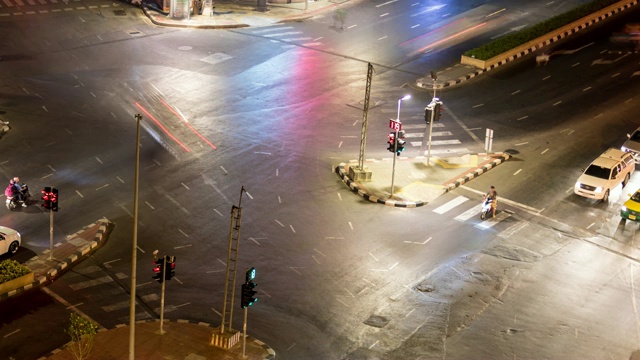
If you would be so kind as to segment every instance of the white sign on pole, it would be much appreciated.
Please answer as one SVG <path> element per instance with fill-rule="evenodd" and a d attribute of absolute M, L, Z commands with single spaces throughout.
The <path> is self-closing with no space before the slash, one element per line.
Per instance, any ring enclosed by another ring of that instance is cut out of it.
<path fill-rule="evenodd" d="M 488 128 L 486 130 L 485 146 L 485 150 L 487 153 L 491 152 L 493 139 L 493 130 Z"/>

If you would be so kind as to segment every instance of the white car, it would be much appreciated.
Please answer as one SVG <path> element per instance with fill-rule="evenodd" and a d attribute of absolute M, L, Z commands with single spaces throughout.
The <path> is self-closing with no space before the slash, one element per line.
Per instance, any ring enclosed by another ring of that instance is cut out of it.
<path fill-rule="evenodd" d="M 0 226 L 0 256 L 7 253 L 11 254 L 15 254 L 21 244 L 21 237 L 20 233 L 15 230 L 2 226 Z"/>
<path fill-rule="evenodd" d="M 629 182 L 630 176 L 635 171 L 635 161 L 633 155 L 614 148 L 610 148 L 593 161 L 579 178 L 574 187 L 575 194 L 585 197 L 602 201 L 607 202 L 612 189 L 621 184 L 623 188 Z"/>

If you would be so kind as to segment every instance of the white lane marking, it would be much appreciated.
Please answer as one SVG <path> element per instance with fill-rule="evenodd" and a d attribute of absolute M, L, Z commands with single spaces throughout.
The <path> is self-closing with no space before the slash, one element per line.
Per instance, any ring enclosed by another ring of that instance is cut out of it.
<path fill-rule="evenodd" d="M 580 62 L 574 64 L 570 67 L 574 67 L 580 65 Z"/>
<path fill-rule="evenodd" d="M 113 116 L 112 117 L 116 118 L 116 115 L 112 112 L 109 113 Z"/>
<path fill-rule="evenodd" d="M 600 117 L 604 114 L 600 113 L 595 116 L 593 117 L 596 118 Z"/>
<path fill-rule="evenodd" d="M 188 237 L 190 236 L 185 233 L 185 232 L 180 229 L 178 229 L 179 232 L 186 237 Z"/>
<path fill-rule="evenodd" d="M 312 255 L 312 258 L 318 263 L 316 264 L 320 264 L 320 263 L 316 257 L 314 256 L 316 255 Z"/>
<path fill-rule="evenodd" d="M 249 198 L 253 200 L 253 198 L 249 192 L 245 191 L 245 192 Z"/>
<path fill-rule="evenodd" d="M 101 164 L 103 164 L 102 160 L 98 157 L 96 155 L 95 159 Z"/>
<path fill-rule="evenodd" d="M 156 208 L 154 207 L 147 201 L 145 201 L 146 205 L 147 205 L 153 210 Z"/>
<path fill-rule="evenodd" d="M 314 42 L 319 40 L 323 39 L 323 37 L 319 37 L 311 40 L 314 41 Z"/>
<path fill-rule="evenodd" d="M 420 26 L 420 24 L 416 24 L 416 25 L 411 26 L 411 29 L 415 28 Z"/>
<path fill-rule="evenodd" d="M 611 76 L 611 78 L 612 78 L 616 77 L 620 75 L 620 73 L 617 73 Z"/>
<path fill-rule="evenodd" d="M 260 244 L 255 238 L 251 237 L 249 237 L 249 239 L 256 243 L 257 245 L 261 245 Z"/>
<path fill-rule="evenodd" d="M 294 31 L 292 32 L 286 32 L 282 33 L 268 34 L 264 35 L 265 37 L 272 38 L 270 37 L 285 36 L 302 34 L 302 32 L 298 31 L 299 32 Z"/>
<path fill-rule="evenodd" d="M 281 227 L 285 227 L 279 220 L 275 219 L 275 222 L 279 224 Z"/>
<path fill-rule="evenodd" d="M 568 132 L 567 135 L 568 136 L 574 133 L 575 131 L 576 130 L 572 130 Z"/>
<path fill-rule="evenodd" d="M 552 77 L 551 76 L 547 76 L 542 79 L 543 81 L 548 79 Z"/>
<path fill-rule="evenodd" d="M 392 265 L 389 269 L 389 271 L 395 268 L 399 263 L 400 262 L 396 262 L 396 263 Z"/>
<path fill-rule="evenodd" d="M 595 226 L 595 222 L 593 223 L 592 223 L 585 229 L 590 229 L 594 224 Z"/>
<path fill-rule="evenodd" d="M 527 118 L 528 118 L 528 116 L 525 116 L 521 117 L 517 119 L 518 121 L 523 120 Z"/>
<path fill-rule="evenodd" d="M 553 106 L 556 106 L 562 103 L 562 101 L 559 101 L 555 103 L 554 102 Z"/>
<path fill-rule="evenodd" d="M 119 258 L 117 259 L 111 260 L 103 263 L 103 266 L 106 268 L 111 268 L 111 263 L 116 262 L 122 260 Z"/>
<path fill-rule="evenodd" d="M 325 237 L 325 239 L 336 240 L 344 240 L 344 237 Z"/>
<path fill-rule="evenodd" d="M 254 154 L 259 154 L 268 155 L 272 155 L 272 153 L 266 152 L 254 152 Z"/>
<path fill-rule="evenodd" d="M 389 15 L 389 13 L 385 13 L 383 14 L 382 14 L 378 17 L 383 17 Z"/>
<path fill-rule="evenodd" d="M 294 346 L 295 348 L 296 343 L 294 343 L 285 350 L 288 351 L 292 349 Z"/>
<path fill-rule="evenodd" d="M 437 208 L 432 211 L 439 214 L 443 214 L 457 206 L 469 200 L 469 198 L 463 196 L 459 196 L 455 198 Z"/>
<path fill-rule="evenodd" d="M 288 268 L 300 275 L 303 275 L 297 270 L 295 269 L 303 269 L 306 267 L 290 267 Z"/>
<path fill-rule="evenodd" d="M 279 195 L 278 198 L 278 202 L 281 203 L 283 202 L 281 202 L 281 198 Z"/>
<path fill-rule="evenodd" d="M 214 209 L 214 213 L 215 212 L 221 216 L 223 216 L 223 214 L 216 209 Z"/>
<path fill-rule="evenodd" d="M 289 26 L 283 27 L 278 27 L 280 26 L 262 30 L 251 31 L 251 33 L 258 34 L 275 31 L 278 31 L 291 29 L 294 27 Z"/>
<path fill-rule="evenodd" d="M 66 130 L 70 135 L 74 135 L 73 134 L 71 131 L 71 130 L 65 128 L 65 132 Z"/>
<path fill-rule="evenodd" d="M 125 183 L 123 179 L 118 176 L 116 176 L 116 180 L 117 178 L 121 183 Z"/>
<path fill-rule="evenodd" d="M 190 190 L 190 188 L 185 184 L 181 182 L 181 185 L 188 190 Z"/>
<path fill-rule="evenodd" d="M 158 161 L 155 159 L 153 159 L 151 160 L 159 166 L 163 165 Z"/>
<path fill-rule="evenodd" d="M 484 106 L 484 104 L 476 104 L 478 105 L 473 105 L 472 108 L 475 108 Z"/>
<path fill-rule="evenodd" d="M 56 172 L 56 170 L 50 165 L 46 165 L 54 172 Z"/>
<path fill-rule="evenodd" d="M 338 144 L 338 148 L 342 148 L 341 147 L 343 143 L 343 141 L 342 141 Z"/>
<path fill-rule="evenodd" d="M 217 259 L 222 265 L 226 267 L 226 262 L 225 262 L 222 260 L 218 258 Z"/>
<path fill-rule="evenodd" d="M 545 150 L 541 152 L 541 155 L 546 153 L 549 149 L 548 147 L 546 150 L 545 148 Z"/>
<path fill-rule="evenodd" d="M 351 222 L 348 222 L 351 229 L 352 230 L 354 230 L 354 228 Z"/>
<path fill-rule="evenodd" d="M 292 230 L 293 233 L 297 233 L 296 232 L 293 226 L 291 225 L 289 225 L 291 230 Z"/>
<path fill-rule="evenodd" d="M 432 238 L 433 237 L 429 237 L 429 238 L 422 242 L 415 242 L 405 241 L 403 242 L 408 243 L 420 245 L 424 245 L 428 243 Z"/>
<path fill-rule="evenodd" d="M 336 300 L 347 307 L 351 307 L 343 301 L 339 299 L 336 299 Z"/>
<path fill-rule="evenodd" d="M 43 104 L 42 108 L 47 112 L 49 111 L 47 109 Z"/>
<path fill-rule="evenodd" d="M 530 142 L 525 142 L 521 143 L 515 144 L 515 146 L 519 146 L 528 144 Z"/>
<path fill-rule="evenodd" d="M 279 176 L 279 169 L 276 169 L 276 174 L 275 172 L 276 176 Z"/>
<path fill-rule="evenodd" d="M 312 42 L 310 43 L 303 43 L 302 46 L 313 46 L 322 45 L 322 43 L 320 42 Z"/>
<path fill-rule="evenodd" d="M 97 96 L 92 92 L 89 93 L 95 98 Z"/>
<path fill-rule="evenodd" d="M 79 196 L 83 198 L 84 196 L 77 190 L 74 191 L 79 195 Z"/>
<path fill-rule="evenodd" d="M 629 98 L 631 99 L 626 100 L 625 103 L 629 103 L 629 102 L 633 101 L 633 98 Z"/>
<path fill-rule="evenodd" d="M 372 349 L 373 347 L 379 343 L 379 340 L 376 340 L 373 344 L 368 347 L 368 349 Z"/>
<path fill-rule="evenodd" d="M 369 255 L 377 262 L 380 261 L 370 252 L 369 251 Z"/>
<path fill-rule="evenodd" d="M 53 175 L 51 172 L 50 174 L 46 175 L 40 178 L 43 179 L 47 178 Z"/>
<path fill-rule="evenodd" d="M 137 246 L 137 248 L 140 252 L 145 253 L 147 253 L 139 246 Z"/>
<path fill-rule="evenodd" d="M 318 250 L 314 248 L 313 250 L 316 251 L 316 252 L 324 257 L 325 257 L 327 256 Z"/>
<path fill-rule="evenodd" d="M 59 302 L 66 306 L 71 306 L 71 304 L 60 296 L 55 293 L 48 288 L 43 286 L 42 291 L 46 293 L 50 296 L 55 299 Z M 80 310 L 74 307 L 70 309 L 79 315 L 91 321 L 96 324 L 99 328 L 103 329 L 104 327 L 99 323 Z"/>
<path fill-rule="evenodd" d="M 222 166 L 219 167 L 226 173 L 224 174 L 228 174 L 227 170 Z"/>
<path fill-rule="evenodd" d="M 183 248 L 190 247 L 193 245 L 191 244 L 186 244 L 188 245 L 179 246 L 175 246 L 174 249 L 179 249 Z"/>
<path fill-rule="evenodd" d="M 586 91 L 591 89 L 593 87 L 590 86 L 585 88 L 581 91 Z"/>
<path fill-rule="evenodd" d="M 347 28 L 348 29 L 350 29 L 357 26 L 358 25 L 352 25 Z"/>
<path fill-rule="evenodd" d="M 521 92 L 521 90 L 518 90 L 510 94 L 513 95 L 517 94 Z"/>
<path fill-rule="evenodd" d="M 109 186 L 109 184 L 106 184 L 98 188 L 96 188 L 96 191 L 100 190 Z"/>
<path fill-rule="evenodd" d="M 518 174 L 523 170 L 521 169 L 518 170 L 513 174 L 514 176 Z"/>
<path fill-rule="evenodd" d="M 22 330 L 20 329 L 18 329 L 14 331 L 5 335 L 4 334 L 4 338 L 6 338 L 12 335 L 17 333 L 18 332 Z M 76 306 L 70 306 L 72 307 L 67 307 L 67 309 L 69 309 L 74 307 Z"/>
<path fill-rule="evenodd" d="M 506 8 L 502 8 L 504 9 L 501 9 L 495 12 L 488 15 L 486 15 L 486 18 L 496 15 L 506 10 Z"/>
<path fill-rule="evenodd" d="M 453 219 L 463 222 L 480 213 L 480 210 L 478 206 L 475 206 L 470 209 L 457 216 Z"/>
<path fill-rule="evenodd" d="M 374 7 L 378 8 L 392 3 L 399 1 L 397 0 L 391 0 L 384 3 L 380 4 L 379 4 Z"/>
<path fill-rule="evenodd" d="M 378 38 L 378 40 L 383 40 L 387 38 L 389 36 L 385 36 Z"/>

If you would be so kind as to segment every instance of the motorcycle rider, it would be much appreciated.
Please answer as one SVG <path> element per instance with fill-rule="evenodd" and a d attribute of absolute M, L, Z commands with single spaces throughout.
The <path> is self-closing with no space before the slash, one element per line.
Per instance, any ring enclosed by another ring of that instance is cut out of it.
<path fill-rule="evenodd" d="M 10 180 L 10 184 L 13 184 L 13 190 L 12 194 L 18 202 L 22 203 L 22 207 L 27 207 L 26 203 L 24 201 L 23 192 L 22 194 L 23 188 L 19 181 L 19 177 L 14 177 L 14 178 Z"/>
<path fill-rule="evenodd" d="M 491 200 L 492 218 L 495 218 L 495 214 L 497 205 L 497 191 L 496 191 L 494 186 L 491 186 L 489 191 L 483 198 L 483 202 L 489 200 Z"/>

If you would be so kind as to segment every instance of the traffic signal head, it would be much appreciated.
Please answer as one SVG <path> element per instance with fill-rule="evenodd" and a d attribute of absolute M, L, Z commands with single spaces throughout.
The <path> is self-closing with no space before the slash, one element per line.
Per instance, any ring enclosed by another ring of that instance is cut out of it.
<path fill-rule="evenodd" d="M 175 266 L 176 268 L 175 256 L 166 256 L 166 264 L 165 275 L 164 279 L 167 280 L 171 280 L 172 277 L 175 276 Z"/>
<path fill-rule="evenodd" d="M 153 269 L 154 274 L 152 278 L 156 280 L 160 283 L 164 282 L 163 281 L 164 263 L 164 258 L 161 258 L 154 261 L 154 265 L 155 265 Z"/>
<path fill-rule="evenodd" d="M 390 132 L 389 136 L 388 134 L 388 138 L 389 138 L 387 142 L 388 144 L 388 151 L 393 152 L 395 151 L 395 132 Z"/>
<path fill-rule="evenodd" d="M 253 267 L 246 271 L 245 278 L 246 278 L 245 282 L 248 283 L 255 279 L 256 275 L 256 269 Z"/>
<path fill-rule="evenodd" d="M 439 121 L 441 117 L 442 113 L 442 108 L 443 104 L 441 101 L 437 100 L 434 103 L 434 121 Z"/>
<path fill-rule="evenodd" d="M 51 210 L 57 212 L 58 210 L 58 200 L 59 198 L 58 193 L 58 189 L 56 188 L 52 188 L 51 191 L 50 196 L 51 206 Z"/>
<path fill-rule="evenodd" d="M 246 307 L 253 305 L 256 301 L 257 303 L 258 299 L 254 297 L 257 293 L 258 292 L 253 289 L 258 285 L 256 283 L 252 282 L 248 282 L 242 285 L 241 308 L 248 308 Z"/>
<path fill-rule="evenodd" d="M 430 123 L 432 118 L 433 118 L 433 108 L 432 104 L 430 104 L 423 110 L 425 111 L 424 114 L 425 121 L 428 125 Z"/>
<path fill-rule="evenodd" d="M 46 209 L 52 209 L 52 203 L 51 198 L 52 194 L 51 191 L 51 187 L 46 187 L 41 191 L 42 195 L 42 198 L 43 202 L 42 206 Z"/>

